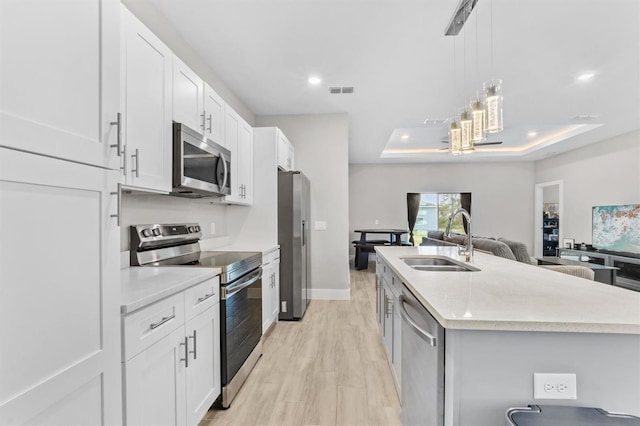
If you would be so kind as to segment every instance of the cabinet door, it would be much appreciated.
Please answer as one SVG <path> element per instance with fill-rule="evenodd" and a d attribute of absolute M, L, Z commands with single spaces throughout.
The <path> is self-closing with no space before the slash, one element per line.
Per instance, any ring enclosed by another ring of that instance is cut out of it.
<path fill-rule="evenodd" d="M 271 309 L 273 321 L 277 322 L 279 316 L 280 310 L 280 292 L 279 277 L 280 275 L 279 262 L 274 264 L 273 271 L 273 280 L 272 303 L 272 309 Z"/>
<path fill-rule="evenodd" d="M 238 173 L 242 191 L 241 194 L 241 201 L 245 204 L 250 205 L 253 201 L 253 128 L 243 120 L 240 121 L 238 144 Z"/>
<path fill-rule="evenodd" d="M 177 57 L 174 54 L 173 61 L 173 120 L 177 122 L 182 123 L 194 130 L 204 135 L 205 129 L 204 98 L 204 83 L 202 79 Z"/>
<path fill-rule="evenodd" d="M 0 394 L 0 424 L 47 423 L 70 424 L 117 424 L 122 420 L 121 394 L 119 298 L 119 230 L 111 214 L 117 213 L 117 197 L 110 194 L 117 189 L 118 172 L 4 148 L 0 148 L 0 312 Z"/>
<path fill-rule="evenodd" d="M 239 181 L 239 173 L 238 164 L 239 160 L 238 149 L 238 142 L 240 131 L 240 121 L 241 119 L 234 110 L 227 106 L 225 109 L 225 146 L 231 153 L 231 173 L 230 177 L 231 181 L 231 195 L 225 196 L 225 201 L 233 203 L 241 203 L 242 201 L 241 197 L 242 189 L 241 184 Z"/>
<path fill-rule="evenodd" d="M 219 144 L 226 147 L 224 137 L 224 119 L 225 104 L 223 100 L 206 82 L 204 85 L 204 99 L 205 121 L 205 133 L 206 137 Z"/>
<path fill-rule="evenodd" d="M 169 48 L 165 45 L 126 8 L 122 5 L 122 73 L 123 135 L 126 146 L 126 161 L 124 169 L 127 184 L 170 193 L 172 181 L 172 101 L 171 78 L 173 56 Z"/>
<path fill-rule="evenodd" d="M 392 363 L 393 345 L 393 322 L 394 318 L 393 313 L 393 295 L 386 280 L 383 277 L 383 342 L 389 359 Z"/>
<path fill-rule="evenodd" d="M 208 410 L 220 393 L 221 389 L 220 368 L 220 314 L 219 303 L 216 304 L 186 323 L 185 330 L 189 343 L 189 364 L 186 370 L 186 424 L 191 425 L 197 425 L 204 417 Z"/>
<path fill-rule="evenodd" d="M 273 292 L 272 285 L 273 264 L 263 265 L 262 280 L 262 329 L 263 335 L 268 329 L 273 321 L 273 317 L 271 315 L 273 302 L 272 297 Z"/>
<path fill-rule="evenodd" d="M 0 50 L 1 54 L 0 77 L 0 145 L 114 169 L 119 167 L 117 149 L 111 148 L 117 141 L 117 127 L 109 123 L 116 122 L 119 105 L 119 2 L 115 0 L 55 1 L 34 0 L 1 0 L 0 5 Z"/>
<path fill-rule="evenodd" d="M 186 420 L 185 401 L 185 358 L 186 354 L 184 328 L 180 327 L 163 339 L 125 363 L 124 369 L 126 400 L 125 424 L 132 425 L 184 425 Z"/>
<path fill-rule="evenodd" d="M 278 129 L 278 142 L 277 146 L 278 160 L 278 166 L 282 169 L 286 171 L 290 170 L 288 158 L 289 154 L 289 142 L 282 132 Z"/>

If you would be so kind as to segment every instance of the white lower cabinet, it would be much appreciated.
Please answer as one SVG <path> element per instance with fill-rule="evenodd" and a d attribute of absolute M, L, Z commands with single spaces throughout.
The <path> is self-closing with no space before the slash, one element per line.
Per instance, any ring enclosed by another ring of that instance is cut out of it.
<path fill-rule="evenodd" d="M 220 335 L 219 278 L 216 277 L 123 317 L 124 339 L 125 423 L 129 425 L 197 425 L 221 392 L 220 369 Z"/>
<path fill-rule="evenodd" d="M 263 311 L 263 325 L 262 330 L 264 334 L 270 328 L 273 323 L 277 322 L 280 311 L 279 278 L 280 274 L 279 270 L 280 262 L 280 251 L 278 249 L 263 256 L 262 289 Z"/>
<path fill-rule="evenodd" d="M 119 231 L 116 218 L 110 216 L 117 213 L 117 188 L 118 172 L 0 147 L 0 325 L 0 425 L 47 424 L 82 425 L 119 424 L 122 420 L 119 308 Z"/>
<path fill-rule="evenodd" d="M 399 297 L 402 291 L 402 282 L 396 275 L 392 273 L 389 267 L 380 262 L 376 266 L 380 271 L 380 304 L 379 319 L 380 329 L 389 364 L 392 370 L 392 374 L 399 397 L 401 388 L 401 319 L 400 314 Z"/>

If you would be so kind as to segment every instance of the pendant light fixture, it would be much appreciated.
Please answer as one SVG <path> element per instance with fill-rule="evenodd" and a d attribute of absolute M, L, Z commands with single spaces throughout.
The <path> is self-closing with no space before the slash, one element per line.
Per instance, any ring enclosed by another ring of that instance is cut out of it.
<path fill-rule="evenodd" d="M 453 155 L 458 155 L 462 154 L 461 130 L 456 120 L 453 120 L 450 125 L 449 132 L 449 152 Z"/>
<path fill-rule="evenodd" d="M 503 130 L 503 100 L 501 90 L 501 80 L 497 80 L 493 80 L 483 84 L 484 97 L 486 120 L 486 129 L 487 133 L 495 133 Z M 490 38 L 491 60 L 491 73 L 493 76 L 493 1 L 491 0 L 490 3 Z"/>
<path fill-rule="evenodd" d="M 472 136 L 472 118 L 469 109 L 465 107 L 462 110 L 460 114 L 461 145 L 461 149 L 464 154 L 473 152 L 474 150 Z"/>
<path fill-rule="evenodd" d="M 476 98 L 471 102 L 472 133 L 471 138 L 474 143 L 480 142 L 486 139 L 485 122 L 485 111 L 483 102 L 480 99 Z"/>

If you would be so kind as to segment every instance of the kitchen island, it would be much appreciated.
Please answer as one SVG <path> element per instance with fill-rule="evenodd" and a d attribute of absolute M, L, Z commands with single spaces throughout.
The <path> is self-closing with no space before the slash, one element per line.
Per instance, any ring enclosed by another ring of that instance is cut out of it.
<path fill-rule="evenodd" d="M 510 407 L 532 404 L 551 404 L 600 407 L 608 410 L 640 415 L 640 294 L 630 291 L 478 252 L 470 264 L 478 271 L 424 271 L 415 269 L 405 263 L 404 258 L 427 256 L 443 256 L 464 264 L 455 247 L 384 247 L 375 250 L 380 262 L 420 303 L 444 329 L 444 368 L 444 425 L 488 425 L 505 424 L 504 413 Z M 562 373 L 577 374 L 577 399 L 533 399 L 533 373 Z M 401 367 L 403 381 L 406 372 L 403 352 Z"/>

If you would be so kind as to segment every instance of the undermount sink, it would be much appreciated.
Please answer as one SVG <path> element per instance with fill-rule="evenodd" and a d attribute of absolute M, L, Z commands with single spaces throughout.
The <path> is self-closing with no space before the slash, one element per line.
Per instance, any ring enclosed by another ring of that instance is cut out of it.
<path fill-rule="evenodd" d="M 479 269 L 464 263 L 456 261 L 447 257 L 441 256 L 416 256 L 414 257 L 409 257 L 401 258 L 405 264 L 416 270 L 425 271 L 432 271 L 443 272 L 447 271 L 462 272 L 470 272 L 479 271 Z"/>

